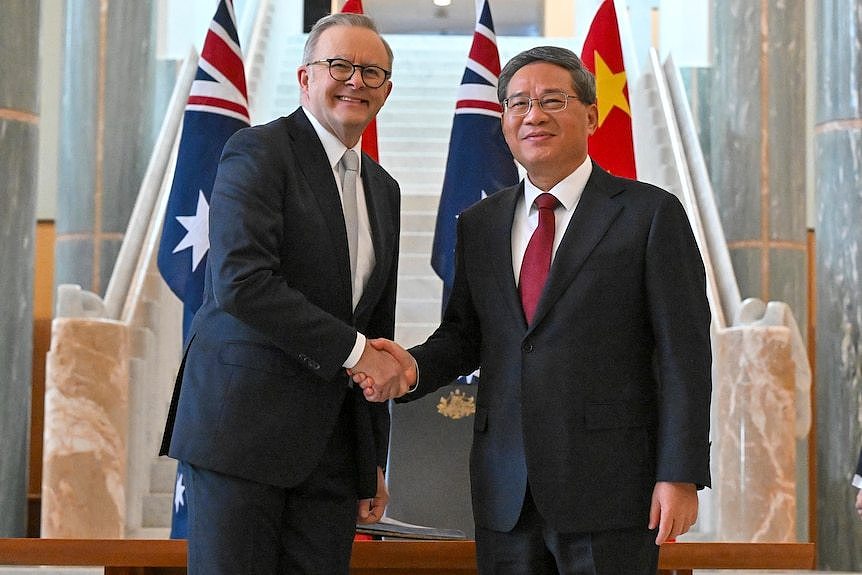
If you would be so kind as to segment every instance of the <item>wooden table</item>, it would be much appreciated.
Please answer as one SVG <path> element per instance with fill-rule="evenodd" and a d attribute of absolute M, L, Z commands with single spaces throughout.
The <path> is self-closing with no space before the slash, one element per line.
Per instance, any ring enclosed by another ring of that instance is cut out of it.
<path fill-rule="evenodd" d="M 0 565 L 102 566 L 106 575 L 180 575 L 186 573 L 186 542 L 182 540 L 102 539 L 16 539 L 0 539 Z M 693 543 L 669 543 L 660 549 L 660 575 L 691 575 L 693 569 L 813 569 L 815 560 L 814 543 Z M 475 549 L 473 541 L 363 541 L 355 543 L 351 563 L 351 575 L 458 575 L 475 574 Z"/>

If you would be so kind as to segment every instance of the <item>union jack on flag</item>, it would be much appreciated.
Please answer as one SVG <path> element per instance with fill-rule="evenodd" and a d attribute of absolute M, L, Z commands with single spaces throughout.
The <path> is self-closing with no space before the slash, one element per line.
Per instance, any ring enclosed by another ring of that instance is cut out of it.
<path fill-rule="evenodd" d="M 184 308 L 183 341 L 187 338 L 189 325 L 202 300 L 209 242 L 208 233 L 210 199 L 220 157 L 225 143 L 235 131 L 250 125 L 244 69 L 232 0 L 220 0 L 206 37 L 184 114 L 182 132 L 175 171 L 167 206 L 158 255 L 158 267 L 166 283 L 181 300 Z M 172 515 L 171 538 L 186 538 L 188 531 L 187 464 L 179 461 L 176 477 Z"/>
<path fill-rule="evenodd" d="M 192 317 L 201 305 L 208 248 L 208 215 L 211 193 L 221 152 L 228 138 L 239 129 L 250 125 L 244 69 L 232 0 L 221 0 L 206 36 L 196 74 L 185 109 L 177 162 L 167 207 L 158 256 L 158 267 L 167 284 L 184 304 L 183 335 L 185 339 Z"/>
<path fill-rule="evenodd" d="M 454 266 L 457 217 L 463 210 L 484 197 L 518 182 L 518 173 L 512 156 L 505 142 L 501 127 L 502 108 L 496 93 L 500 71 L 500 63 L 493 23 L 488 0 L 476 0 L 477 21 L 466 67 L 460 84 L 451 134 L 443 187 L 437 215 L 431 262 L 434 270 L 444 283 L 443 306 L 445 308 L 454 278 Z"/>

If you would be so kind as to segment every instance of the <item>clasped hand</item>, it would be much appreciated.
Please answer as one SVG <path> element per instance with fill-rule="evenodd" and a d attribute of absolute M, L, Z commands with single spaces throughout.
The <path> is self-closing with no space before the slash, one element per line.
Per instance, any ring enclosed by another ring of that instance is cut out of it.
<path fill-rule="evenodd" d="M 399 345 L 392 341 L 385 339 L 368 340 L 358 363 L 352 368 L 347 370 L 353 381 L 362 388 L 363 394 L 368 401 L 381 402 L 402 396 L 415 384 L 417 376 L 416 364 L 411 355 Z"/>

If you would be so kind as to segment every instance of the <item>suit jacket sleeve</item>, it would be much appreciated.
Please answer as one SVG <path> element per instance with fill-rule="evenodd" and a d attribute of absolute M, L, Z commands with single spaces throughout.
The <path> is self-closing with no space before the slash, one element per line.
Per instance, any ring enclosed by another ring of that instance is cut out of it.
<path fill-rule="evenodd" d="M 703 263 L 684 209 L 676 197 L 667 193 L 654 214 L 648 239 L 645 271 L 647 294 L 655 343 L 655 364 L 658 382 L 657 481 L 693 482 L 700 486 L 710 486 L 709 459 L 709 436 L 711 377 L 710 312 L 707 298 Z"/>
<path fill-rule="evenodd" d="M 218 306 L 265 336 L 325 380 L 330 381 L 337 375 L 355 342 L 357 332 L 350 324 L 311 302 L 303 290 L 293 287 L 288 278 L 291 271 L 285 262 L 285 249 L 284 229 L 292 215 L 287 206 L 287 190 L 297 186 L 307 186 L 296 165 L 297 159 L 286 138 L 266 137 L 252 128 L 241 130 L 231 137 L 224 148 L 212 196 L 209 263 L 213 294 Z M 329 255 L 323 252 L 319 257 L 325 258 Z"/>
<path fill-rule="evenodd" d="M 463 219 L 458 219 L 456 231 L 456 245 L 455 272 L 452 291 L 440 325 L 424 343 L 408 350 L 416 358 L 419 369 L 419 385 L 415 391 L 402 397 L 402 401 L 411 401 L 422 397 L 450 383 L 459 376 L 470 374 L 478 368 L 480 363 L 481 331 L 478 316 L 474 307 L 464 263 Z"/>

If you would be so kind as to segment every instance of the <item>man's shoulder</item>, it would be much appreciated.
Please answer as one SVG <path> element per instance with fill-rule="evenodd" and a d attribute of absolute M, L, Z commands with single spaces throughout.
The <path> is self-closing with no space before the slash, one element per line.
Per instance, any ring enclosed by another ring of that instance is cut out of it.
<path fill-rule="evenodd" d="M 265 123 L 245 127 L 237 131 L 233 136 L 253 138 L 269 138 L 286 137 L 298 122 L 297 114 L 294 113 L 290 115 L 277 118 Z"/>
<path fill-rule="evenodd" d="M 504 209 L 515 201 L 517 195 L 522 189 L 520 181 L 519 183 L 495 192 L 468 207 L 462 212 L 462 216 L 482 218 L 487 216 L 499 210 Z"/>
<path fill-rule="evenodd" d="M 267 123 L 244 127 L 233 133 L 227 141 L 224 147 L 224 153 L 273 159 L 277 157 L 284 158 L 293 154 L 295 147 L 293 140 L 307 141 L 299 131 L 301 131 L 301 119 L 297 119 L 295 113 L 289 116 L 277 118 Z"/>
<path fill-rule="evenodd" d="M 595 164 L 588 185 L 603 191 L 611 197 L 618 197 L 626 202 L 642 203 L 646 205 L 658 205 L 668 201 L 674 201 L 676 198 L 674 194 L 652 183 L 640 180 L 617 176 L 606 171 L 599 166 Z"/>

